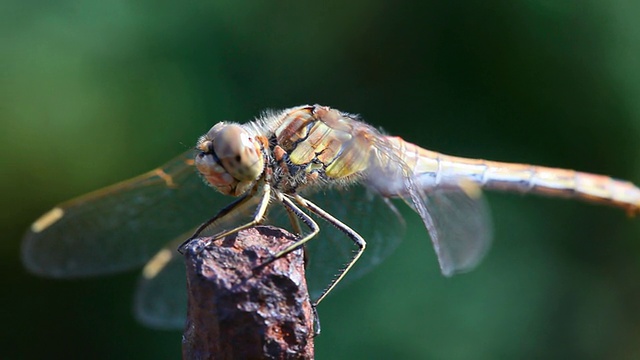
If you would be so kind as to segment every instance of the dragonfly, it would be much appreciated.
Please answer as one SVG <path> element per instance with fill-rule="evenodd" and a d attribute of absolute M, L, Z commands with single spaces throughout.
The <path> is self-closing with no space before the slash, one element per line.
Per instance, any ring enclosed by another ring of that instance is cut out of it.
<path fill-rule="evenodd" d="M 449 276 L 471 270 L 478 265 L 490 247 L 492 234 L 490 214 L 482 193 L 483 189 L 577 199 L 622 208 L 632 215 L 640 211 L 640 189 L 631 183 L 606 176 L 557 168 L 456 157 L 428 150 L 394 136 L 389 136 L 361 120 L 358 116 L 320 105 L 304 105 L 280 111 L 271 111 L 248 123 L 220 122 L 199 138 L 195 147 L 148 173 L 57 205 L 34 222 L 23 239 L 22 260 L 27 269 L 38 275 L 56 278 L 74 278 L 108 274 L 144 266 L 135 301 L 135 314 L 144 324 L 158 328 L 182 328 L 186 315 L 185 270 L 179 250 L 192 239 L 206 235 L 219 238 L 259 224 L 276 224 L 283 219 L 298 236 L 296 242 L 275 255 L 274 260 L 304 245 L 309 254 L 308 273 L 317 274 L 314 305 L 319 304 L 350 271 L 357 278 L 384 260 L 402 240 L 406 224 L 396 204 L 404 202 L 420 217 L 432 242 L 442 275 Z M 221 207 L 228 195 L 237 198 L 211 218 L 213 210 Z M 332 225 L 321 228 L 315 220 Z"/>

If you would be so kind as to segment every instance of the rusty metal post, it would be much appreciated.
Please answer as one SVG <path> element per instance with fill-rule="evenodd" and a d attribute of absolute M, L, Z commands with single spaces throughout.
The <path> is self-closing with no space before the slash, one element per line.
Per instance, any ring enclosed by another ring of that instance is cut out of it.
<path fill-rule="evenodd" d="M 189 244 L 185 253 L 188 287 L 188 315 L 183 338 L 183 359 L 313 359 L 314 314 L 309 298 L 304 272 L 304 256 L 301 248 L 262 267 L 273 255 L 295 240 L 294 236 L 283 230 L 271 227 L 261 226 L 245 230 L 209 244 L 209 238 L 195 239 Z"/>

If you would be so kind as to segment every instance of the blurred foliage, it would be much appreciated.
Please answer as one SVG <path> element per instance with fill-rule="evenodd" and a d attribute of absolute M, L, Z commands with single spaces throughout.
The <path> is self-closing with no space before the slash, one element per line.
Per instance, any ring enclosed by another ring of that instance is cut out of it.
<path fill-rule="evenodd" d="M 640 36 L 640 3 L 627 0 L 599 1 L 426 1 L 413 4 L 378 0 L 342 2 L 265 1 L 261 2 L 76 1 L 62 0 L 54 2 L 4 0 L 0 6 L 0 132 L 3 241 L 0 245 L 3 312 L 1 358 L 178 358 L 181 333 L 153 331 L 136 324 L 130 312 L 136 273 L 78 281 L 53 281 L 28 275 L 19 263 L 19 238 L 30 222 L 55 203 L 153 168 L 192 145 L 198 136 L 219 120 L 249 121 L 262 110 L 316 102 L 361 115 L 371 123 L 428 148 L 457 155 L 572 168 L 640 181 Z M 318 359 L 454 358 L 459 359 L 529 358 L 640 358 L 640 250 L 638 224 L 618 210 L 557 200 L 490 194 L 496 237 L 493 250 L 477 271 L 448 280 L 440 276 L 429 240 L 417 217 L 407 212 L 410 234 L 390 259 L 361 280 L 332 294 L 319 308 L 324 333 L 315 340 Z"/>

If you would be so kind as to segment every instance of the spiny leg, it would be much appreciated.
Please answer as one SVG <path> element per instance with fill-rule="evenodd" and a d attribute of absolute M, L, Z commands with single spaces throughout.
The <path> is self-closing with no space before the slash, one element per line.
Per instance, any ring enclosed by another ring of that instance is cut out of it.
<path fill-rule="evenodd" d="M 302 232 L 301 226 L 298 218 L 294 212 L 288 207 L 287 206 L 283 206 L 286 211 L 287 214 L 291 225 L 292 226 L 292 230 L 295 235 L 299 236 L 303 233 Z M 308 263 L 309 259 L 308 257 L 309 255 L 306 247 L 303 247 L 304 254 L 303 256 L 305 267 L 305 269 Z"/>
<path fill-rule="evenodd" d="M 255 268 L 258 271 L 278 259 L 284 256 L 302 246 L 308 241 L 318 234 L 319 228 L 317 224 L 314 220 L 301 210 L 287 197 L 281 194 L 278 194 L 278 199 L 283 205 L 290 219 L 292 226 L 300 237 L 302 233 L 298 219 L 308 226 L 311 232 L 276 254 L 271 258 Z M 317 303 L 312 302 L 312 306 L 314 321 L 314 335 L 319 335 L 321 330 L 320 321 L 318 316 L 316 307 Z"/>
<path fill-rule="evenodd" d="M 343 223 L 316 205 L 296 194 L 294 198 L 299 205 L 307 209 L 326 220 L 349 237 L 355 243 L 358 248 L 353 256 L 343 269 L 342 268 L 317 300 L 313 304 L 314 307 L 324 299 L 342 279 L 359 258 L 362 254 L 366 246 L 366 242 L 360 235 Z M 312 231 L 311 233 L 306 235 L 277 254 L 263 265 L 270 263 L 275 260 L 302 246 L 317 234 L 319 230 L 317 225 L 308 215 L 303 212 L 287 197 L 283 196 L 280 200 L 287 210 L 294 214 L 306 224 Z"/>
<path fill-rule="evenodd" d="M 262 222 L 268 206 L 270 198 L 270 192 L 271 188 L 268 184 L 264 184 L 263 189 L 263 194 L 261 198 L 260 202 L 254 213 L 252 220 L 231 230 L 224 231 L 215 235 L 214 238 L 222 238 L 259 224 Z"/>
<path fill-rule="evenodd" d="M 183 253 L 185 246 L 193 239 L 199 236 L 202 231 L 212 224 L 222 219 L 227 216 L 233 216 L 237 209 L 241 208 L 254 199 L 256 193 L 255 189 L 248 194 L 235 201 L 224 208 L 220 211 L 215 216 L 198 227 L 194 234 L 182 243 L 178 248 L 179 253 Z M 263 219 L 270 200 L 270 192 L 271 188 L 268 184 L 264 184 L 260 201 L 250 221 L 244 224 L 228 230 L 220 232 L 213 236 L 214 239 L 218 239 L 238 232 L 245 229 L 259 224 Z"/>
<path fill-rule="evenodd" d="M 359 234 L 324 210 L 313 203 L 305 199 L 298 195 L 296 195 L 294 199 L 303 207 L 314 213 L 330 223 L 352 240 L 358 248 L 349 262 L 339 271 L 337 275 L 314 303 L 314 307 L 318 305 L 335 287 L 344 277 L 347 273 L 357 261 L 364 251 L 366 247 L 366 242 Z M 290 246 L 294 248 L 298 246 L 297 243 Z"/>
<path fill-rule="evenodd" d="M 314 204 L 296 194 L 295 199 L 297 203 L 313 212 L 333 225 L 348 236 L 359 248 L 347 265 L 339 271 L 338 276 L 332 280 L 330 284 L 316 301 L 312 301 L 312 306 L 314 318 L 314 331 L 315 335 L 319 335 L 321 330 L 320 321 L 317 312 L 317 306 L 339 282 L 362 254 L 367 244 L 362 237 L 354 231 L 331 215 Z M 306 214 L 287 197 L 279 194 L 278 199 L 284 205 L 293 226 L 300 235 L 301 233 L 300 225 L 297 219 L 301 220 L 310 228 L 311 232 L 275 255 L 270 259 L 256 268 L 256 271 L 281 257 L 302 246 L 319 232 L 319 228 L 315 221 Z"/>
<path fill-rule="evenodd" d="M 290 207 L 286 206 L 284 206 L 291 224 L 292 225 L 292 229 L 297 236 L 298 234 L 298 236 L 302 234 L 302 230 L 299 223 L 298 216 Z"/>
<path fill-rule="evenodd" d="M 308 241 L 318 234 L 319 228 L 317 224 L 310 216 L 305 213 L 286 196 L 281 196 L 280 200 L 289 214 L 295 215 L 296 218 L 301 220 L 304 224 L 308 226 L 311 231 L 310 233 L 305 235 L 301 238 L 276 254 L 274 256 L 271 260 L 266 262 L 269 263 L 283 256 L 284 256 L 302 246 Z M 296 219 L 294 223 L 292 220 L 292 225 L 298 228 L 299 236 L 301 231 L 298 221 Z"/>
<path fill-rule="evenodd" d="M 184 247 L 193 239 L 198 237 L 202 231 L 213 223 L 221 219 L 230 213 L 235 209 L 241 206 L 249 200 L 250 200 L 251 196 L 245 195 L 240 198 L 234 201 L 226 206 L 220 210 L 217 214 L 207 221 L 203 223 L 194 231 L 192 235 L 182 242 L 178 247 L 178 251 L 183 254 Z"/>

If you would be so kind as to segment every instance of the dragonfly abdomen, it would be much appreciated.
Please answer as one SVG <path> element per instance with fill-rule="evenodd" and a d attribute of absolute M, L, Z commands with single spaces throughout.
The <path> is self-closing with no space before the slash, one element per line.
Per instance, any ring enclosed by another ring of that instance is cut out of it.
<path fill-rule="evenodd" d="M 632 183 L 615 179 L 607 176 L 575 171 L 571 170 L 528 165 L 503 163 L 487 161 L 487 169 L 485 173 L 486 180 L 484 186 L 489 189 L 504 190 L 514 190 L 526 193 L 533 193 L 542 195 L 580 199 L 586 201 L 606 204 L 627 209 L 633 212 L 638 211 L 640 207 L 640 190 Z"/>
<path fill-rule="evenodd" d="M 485 189 L 512 192 L 578 199 L 590 202 L 601 203 L 626 209 L 632 213 L 640 211 L 640 189 L 630 182 L 615 179 L 607 176 L 556 168 L 513 163 L 507 163 L 450 156 L 427 150 L 398 138 L 389 138 L 401 152 L 403 160 L 412 168 L 420 186 L 427 191 L 431 188 L 464 187 L 465 182 L 475 183 Z"/>
<path fill-rule="evenodd" d="M 630 182 L 618 180 L 608 176 L 593 174 L 571 170 L 523 164 L 509 163 L 453 157 L 442 155 L 438 157 L 440 176 L 435 176 L 445 182 L 462 176 L 480 185 L 486 189 L 512 192 L 537 194 L 546 196 L 570 198 L 599 203 L 620 207 L 632 212 L 640 211 L 640 189 Z"/>

